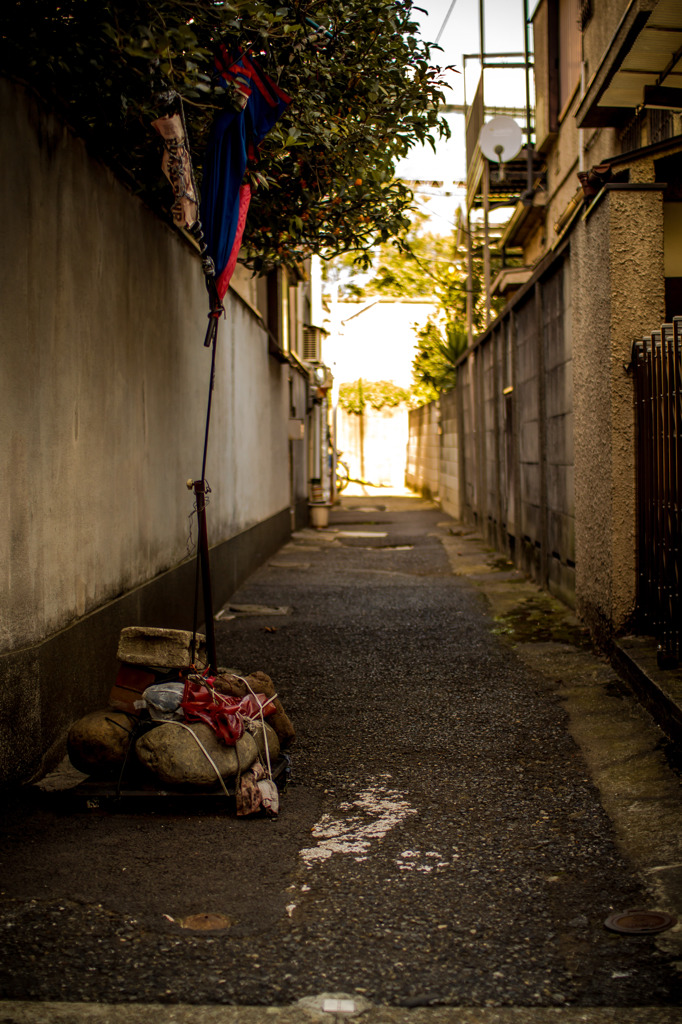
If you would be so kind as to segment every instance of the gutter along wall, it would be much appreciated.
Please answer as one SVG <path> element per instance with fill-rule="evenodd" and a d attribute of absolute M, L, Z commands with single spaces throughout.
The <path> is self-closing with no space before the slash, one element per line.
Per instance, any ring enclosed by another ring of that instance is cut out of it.
<path fill-rule="evenodd" d="M 0 167 L 5 242 L 0 277 L 2 291 L 0 405 L 3 486 L 0 490 L 0 780 L 24 779 L 36 771 L 74 718 L 104 703 L 113 679 L 118 630 L 136 624 L 192 628 L 194 561 L 187 558 L 192 498 L 185 481 L 200 476 L 211 355 L 202 344 L 208 306 L 200 264 L 178 237 L 87 153 L 85 145 L 16 87 L 0 79 L 0 122 L 3 138 L 11 140 Z M 211 489 L 208 517 L 216 608 L 220 607 L 240 581 L 281 544 L 291 530 L 288 427 L 291 366 L 270 356 L 266 330 L 246 304 L 229 293 L 220 329 L 207 476 Z"/>

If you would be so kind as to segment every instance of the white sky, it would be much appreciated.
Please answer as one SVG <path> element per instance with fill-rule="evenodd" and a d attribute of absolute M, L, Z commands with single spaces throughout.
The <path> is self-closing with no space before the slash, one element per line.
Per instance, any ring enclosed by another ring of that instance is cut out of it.
<path fill-rule="evenodd" d="M 462 182 L 466 175 L 464 120 L 462 115 L 448 115 L 452 135 L 449 141 L 439 143 L 436 154 L 429 147 L 415 147 L 408 156 L 397 165 L 397 176 L 410 180 L 443 180 L 446 190 L 455 192 L 452 199 L 430 199 L 425 208 L 431 212 L 430 230 L 447 233 L 454 218 L 454 211 L 462 200 L 463 190 L 453 187 L 453 182 Z M 456 0 L 439 42 L 443 52 L 433 51 L 432 60 L 442 66 L 454 64 L 460 73 L 449 73 L 448 81 L 451 86 L 446 92 L 446 103 L 461 104 L 465 99 L 464 64 L 463 55 L 478 53 L 480 49 L 479 18 L 479 0 Z M 484 44 L 486 53 L 522 53 L 524 48 L 523 0 L 484 0 Z M 491 70 L 486 71 L 485 90 L 487 104 L 523 106 L 525 102 L 525 78 L 522 70 Z M 440 32 L 452 0 L 415 0 L 415 4 L 429 13 L 425 14 L 415 10 L 415 18 L 420 22 L 422 38 L 433 43 Z M 481 72 L 477 61 L 467 60 L 466 65 L 466 99 L 470 104 Z M 423 209 L 426 197 L 418 196 Z M 419 193 L 433 191 L 420 186 Z"/>

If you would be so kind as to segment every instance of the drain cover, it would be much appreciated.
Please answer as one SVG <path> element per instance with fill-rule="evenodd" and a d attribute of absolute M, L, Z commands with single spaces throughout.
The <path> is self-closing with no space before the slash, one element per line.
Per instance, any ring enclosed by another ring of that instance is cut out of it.
<path fill-rule="evenodd" d="M 199 913 L 184 918 L 180 923 L 183 929 L 200 930 L 217 930 L 224 929 L 231 926 L 233 922 L 227 917 L 218 913 Z"/>
<path fill-rule="evenodd" d="M 604 922 L 606 928 L 619 933 L 639 935 L 645 935 L 657 933 L 673 927 L 676 923 L 676 918 L 667 913 L 656 911 L 630 911 L 611 914 Z"/>

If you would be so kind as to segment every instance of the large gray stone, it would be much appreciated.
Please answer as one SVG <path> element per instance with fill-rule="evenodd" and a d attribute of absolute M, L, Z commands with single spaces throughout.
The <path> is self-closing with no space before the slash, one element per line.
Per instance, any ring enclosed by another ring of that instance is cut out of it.
<path fill-rule="evenodd" d="M 191 658 L 192 633 L 189 631 L 151 627 L 131 626 L 123 629 L 120 634 L 117 656 L 120 661 L 130 664 L 169 669 L 189 667 L 192 663 Z M 206 661 L 205 636 L 197 634 L 196 663 L 204 666 Z"/>
<path fill-rule="evenodd" d="M 203 786 L 217 784 L 216 772 L 189 731 L 199 739 L 214 762 L 222 778 L 234 776 L 240 771 L 245 771 L 258 757 L 258 747 L 254 738 L 246 732 L 234 747 L 221 744 L 210 727 L 202 723 L 193 723 L 184 727 L 175 723 L 165 723 L 142 735 L 135 746 L 138 760 L 161 781 L 168 784 Z"/>

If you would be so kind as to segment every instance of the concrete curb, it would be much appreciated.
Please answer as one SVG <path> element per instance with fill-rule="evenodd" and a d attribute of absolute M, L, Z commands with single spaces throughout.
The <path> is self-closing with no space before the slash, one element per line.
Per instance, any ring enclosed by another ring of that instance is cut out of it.
<path fill-rule="evenodd" d="M 611 659 L 614 668 L 629 684 L 639 700 L 672 743 L 682 744 L 682 669 L 660 669 L 657 662 L 657 644 L 651 637 L 629 636 L 618 640 L 615 644 Z"/>
<path fill-rule="evenodd" d="M 373 1007 L 357 1015 L 349 1015 L 314 1010 L 295 1005 L 285 1007 L 146 1004 L 109 1004 L 6 1001 L 0 1003 L 0 1020 L 5 1024 L 126 1024 L 268 1024 L 318 1024 L 323 1021 L 342 1022 L 357 1020 L 365 1024 L 677 1024 L 682 1021 L 682 1007 L 433 1007 L 429 1008 Z"/>

